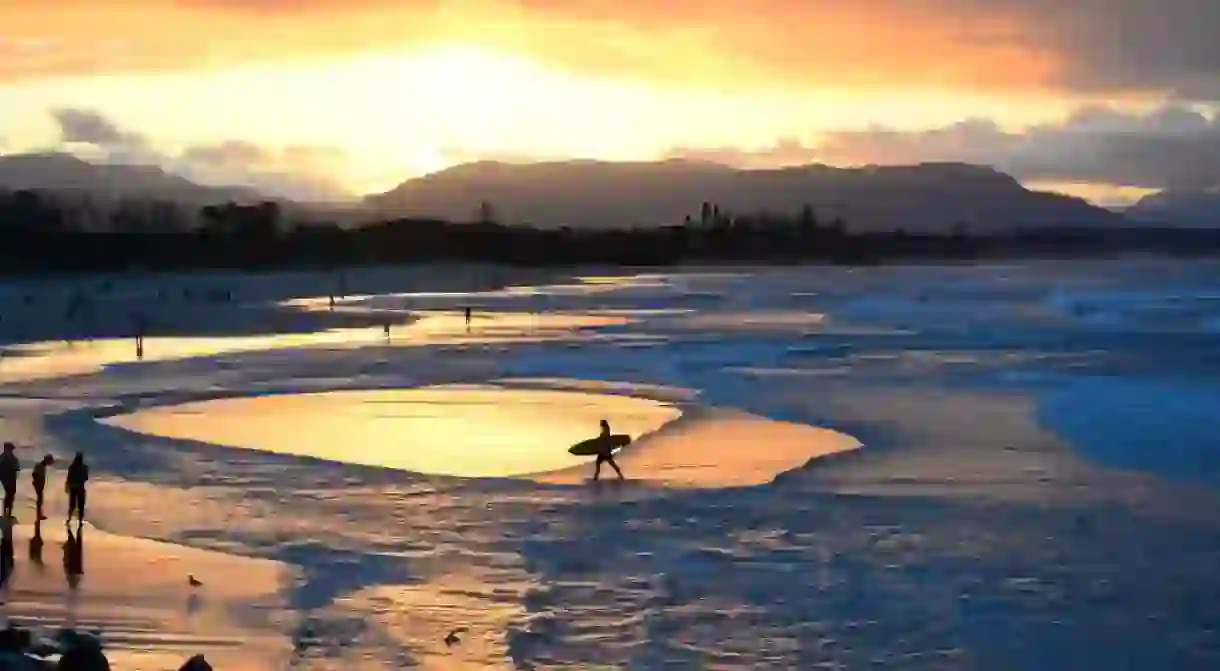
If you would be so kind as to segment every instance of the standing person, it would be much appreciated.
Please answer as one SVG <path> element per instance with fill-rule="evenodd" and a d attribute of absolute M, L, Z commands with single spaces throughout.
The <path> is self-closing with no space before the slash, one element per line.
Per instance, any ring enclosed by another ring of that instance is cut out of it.
<path fill-rule="evenodd" d="M 465 320 L 465 324 L 468 331 L 470 327 L 472 319 L 472 308 L 468 306 L 464 310 Z"/>
<path fill-rule="evenodd" d="M 32 483 L 35 491 L 36 499 L 36 508 L 37 520 L 42 520 L 47 519 L 43 513 L 44 499 L 44 491 L 46 480 L 46 475 L 47 467 L 54 463 L 54 456 L 47 454 L 34 467 L 32 471 Z"/>
<path fill-rule="evenodd" d="M 609 440 L 610 435 L 610 428 L 607 420 L 603 419 L 600 421 L 601 427 L 601 432 L 599 436 L 602 440 L 599 451 L 596 458 L 595 469 L 593 480 L 598 482 L 602 463 L 606 462 L 615 470 L 620 480 L 624 480 L 623 473 L 613 459 L 612 452 L 613 448 Z"/>
<path fill-rule="evenodd" d="M 77 452 L 68 468 L 65 483 L 65 489 L 69 497 L 69 509 L 67 523 L 71 521 L 73 514 L 77 516 L 78 526 L 83 523 L 86 503 L 86 484 L 89 478 L 89 471 L 81 452 Z"/>
<path fill-rule="evenodd" d="M 147 326 L 146 318 L 141 314 L 137 314 L 134 318 L 134 327 L 138 360 L 143 360 L 144 356 L 144 343 Z"/>
<path fill-rule="evenodd" d="M 10 442 L 6 442 L 3 447 L 3 452 L 0 456 L 0 483 L 4 490 L 4 496 L 3 513 L 5 520 L 11 522 L 13 517 L 12 512 L 16 493 L 18 474 L 20 470 L 20 465 L 15 453 L 15 445 Z"/>

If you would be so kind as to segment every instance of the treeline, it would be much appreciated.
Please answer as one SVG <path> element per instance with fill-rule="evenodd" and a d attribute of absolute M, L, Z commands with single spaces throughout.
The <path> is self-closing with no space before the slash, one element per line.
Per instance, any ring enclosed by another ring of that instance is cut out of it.
<path fill-rule="evenodd" d="M 207 205 L 190 217 L 161 205 L 116 210 L 108 226 L 87 228 L 70 223 L 79 219 L 52 201 L 26 191 L 0 197 L 0 262 L 7 273 L 152 269 L 318 267 L 358 264 L 433 261 L 471 261 L 526 265 L 603 264 L 657 266 L 684 262 L 831 263 L 862 264 L 909 260 L 963 260 L 1025 256 L 1055 257 L 1101 255 L 1130 251 L 1172 254 L 1212 254 L 1220 252 L 1220 231 L 1157 228 L 1101 230 L 1042 229 L 990 235 L 973 234 L 964 224 L 945 234 L 853 233 L 842 219 L 823 221 L 811 206 L 794 213 L 735 214 L 709 203 L 682 224 L 611 230 L 569 228 L 547 229 L 498 223 L 489 203 L 479 208 L 478 222 L 455 222 L 427 219 L 398 219 L 345 228 L 326 221 L 288 220 L 276 203 Z"/>

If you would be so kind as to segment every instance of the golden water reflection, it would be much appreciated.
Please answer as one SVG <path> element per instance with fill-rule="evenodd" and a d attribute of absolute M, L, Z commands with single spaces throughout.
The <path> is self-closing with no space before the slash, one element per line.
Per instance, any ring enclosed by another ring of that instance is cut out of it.
<path fill-rule="evenodd" d="M 470 477 L 510 476 L 556 470 L 587 462 L 590 458 L 568 455 L 568 446 L 597 434 L 599 419 L 608 418 L 614 432 L 640 436 L 676 419 L 682 413 L 673 405 L 651 400 L 606 394 L 528 389 L 510 389 L 489 385 L 449 385 L 405 390 L 348 391 L 217 400 L 148 409 L 102 420 L 108 424 L 142 433 L 257 450 L 417 472 Z"/>
<path fill-rule="evenodd" d="M 592 313 L 566 313 L 538 314 L 503 312 L 478 313 L 472 326 L 467 327 L 461 312 L 416 312 L 401 323 L 395 322 L 389 336 L 380 328 L 338 328 L 311 332 L 209 337 L 147 337 L 142 359 L 132 338 L 95 339 L 76 342 L 57 341 L 14 345 L 0 349 L 0 383 L 22 382 L 93 373 L 111 365 L 173 360 L 260 351 L 319 348 L 343 348 L 356 349 L 373 346 L 395 346 L 410 347 L 444 345 L 472 346 L 555 341 L 582 337 L 585 329 L 625 324 L 631 321 L 627 317 Z"/>

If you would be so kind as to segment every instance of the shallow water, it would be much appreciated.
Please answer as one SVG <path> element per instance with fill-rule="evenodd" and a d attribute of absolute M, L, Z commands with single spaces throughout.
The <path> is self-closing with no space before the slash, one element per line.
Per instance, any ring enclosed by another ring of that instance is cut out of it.
<path fill-rule="evenodd" d="M 224 399 L 146 409 L 106 419 L 107 424 L 154 435 L 340 462 L 423 473 L 471 477 L 511 476 L 559 470 L 588 462 L 588 458 L 569 455 L 564 448 L 597 434 L 590 429 L 606 418 L 617 431 L 637 438 L 656 430 L 681 415 L 673 406 L 647 399 L 576 392 L 502 388 L 490 385 L 450 385 L 400 390 L 350 391 Z"/>
<path fill-rule="evenodd" d="M 31 450 L 86 451 L 96 473 L 90 503 L 95 524 L 108 531 L 281 561 L 302 576 L 284 587 L 279 616 L 250 624 L 251 631 L 284 636 L 295 668 L 897 668 L 957 669 L 1214 668 L 1220 661 L 1220 521 L 1213 400 L 1220 385 L 1214 326 L 1220 318 L 1220 270 L 1206 264 L 1142 261 L 964 267 L 747 269 L 597 277 L 479 292 L 433 291 L 422 280 L 400 288 L 385 274 L 335 312 L 310 310 L 324 324 L 398 308 L 435 317 L 387 344 L 374 324 L 352 343 L 302 346 L 288 338 L 237 351 L 192 352 L 63 372 L 53 351 L 27 367 L 56 375 L 8 382 L 0 403 L 0 430 Z M 685 413 L 621 459 L 629 482 L 588 487 L 586 470 L 572 479 L 460 477 L 530 471 L 597 427 L 596 418 L 616 405 L 641 409 L 639 431 L 664 424 L 656 407 Z M 424 439 L 425 428 L 373 430 L 383 406 L 327 399 L 412 398 L 437 392 L 400 390 L 454 384 L 502 387 L 512 394 L 560 393 L 535 422 L 488 404 L 443 407 L 444 440 Z M 387 465 L 387 435 L 417 431 L 424 446 L 471 438 L 454 459 L 486 445 L 473 438 L 498 421 L 495 433 L 522 435 L 522 462 L 482 473 L 453 467 L 438 446 Z M 123 417 L 182 423 L 175 438 L 136 434 L 105 424 Z M 242 314 L 243 325 L 305 293 L 263 281 L 264 301 Z M 310 424 L 326 413 L 371 435 Z M 458 314 L 465 304 L 477 307 L 469 333 Z M 243 668 L 281 668 L 248 655 Z M 257 421 L 235 420 L 240 408 L 257 408 Z M 444 634 L 462 626 L 461 643 L 445 645 Z M 224 320 L 227 311 L 201 312 L 197 319 Z"/>

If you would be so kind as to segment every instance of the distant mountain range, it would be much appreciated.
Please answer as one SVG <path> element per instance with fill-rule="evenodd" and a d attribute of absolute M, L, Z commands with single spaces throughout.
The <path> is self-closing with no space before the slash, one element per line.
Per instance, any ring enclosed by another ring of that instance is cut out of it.
<path fill-rule="evenodd" d="M 504 223 L 528 223 L 545 229 L 563 226 L 594 228 L 678 224 L 688 216 L 697 221 L 704 201 L 731 213 L 795 213 L 808 204 L 823 222 L 842 217 L 852 231 L 944 232 L 960 224 L 975 233 L 1049 227 L 1119 227 L 1137 223 L 1220 228 L 1220 192 L 1166 192 L 1147 197 L 1121 214 L 1076 198 L 1026 189 L 1010 176 L 987 167 L 952 162 L 890 167 L 840 168 L 817 165 L 765 170 L 744 170 L 713 163 L 682 160 L 638 162 L 563 161 L 521 164 L 486 161 L 465 164 L 408 180 L 388 192 L 366 196 L 359 204 L 296 204 L 243 187 L 207 187 L 154 166 L 95 164 L 64 153 L 0 155 L 0 190 L 39 189 L 104 203 L 139 198 L 176 202 L 191 207 L 226 201 L 279 200 L 289 212 L 308 212 L 349 223 L 376 217 L 418 217 L 468 221 L 480 217 L 481 203 L 487 202 L 495 219 Z"/>
<path fill-rule="evenodd" d="M 1133 222 L 1143 224 L 1203 228 L 1220 228 L 1220 190 L 1205 190 L 1203 191 L 1163 191 L 1145 197 L 1123 212 Z"/>
<path fill-rule="evenodd" d="M 807 203 L 823 221 L 841 217 L 852 231 L 891 231 L 900 227 L 911 232 L 945 231 L 961 223 L 973 232 L 1010 230 L 1020 227 L 1070 226 L 1075 227 L 1121 226 L 1126 223 L 1122 216 L 1068 196 L 1030 191 L 1010 176 L 986 167 L 949 163 L 894 167 L 839 168 L 817 165 L 765 170 L 743 170 L 712 163 L 674 160 L 645 163 L 574 161 L 521 164 L 493 162 L 470 163 L 406 181 L 390 191 L 367 197 L 365 202 L 381 215 L 469 220 L 476 216 L 481 201 L 489 203 L 500 222 L 526 222 L 539 227 L 609 227 L 682 223 L 686 216 L 698 219 L 703 201 L 710 201 L 727 211 L 742 213 L 794 213 Z"/>
<path fill-rule="evenodd" d="M 241 187 L 213 187 L 203 186 L 155 166 L 95 164 L 65 153 L 42 153 L 38 154 L 17 154 L 0 156 L 0 188 L 14 190 L 35 189 L 93 198 L 101 202 L 115 201 L 127 198 L 143 198 L 176 202 L 188 205 L 197 205 L 228 200 L 247 201 L 262 198 L 256 191 Z"/>

